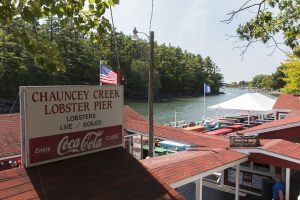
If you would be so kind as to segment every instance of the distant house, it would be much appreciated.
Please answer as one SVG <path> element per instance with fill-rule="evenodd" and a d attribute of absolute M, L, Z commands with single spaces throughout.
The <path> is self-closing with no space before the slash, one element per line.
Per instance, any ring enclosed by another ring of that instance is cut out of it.
<path fill-rule="evenodd" d="M 281 94 L 278 98 L 276 102 L 273 107 L 274 112 L 275 110 L 276 118 L 277 120 L 287 118 L 289 113 L 292 111 L 294 112 L 299 111 L 300 113 L 300 97 L 299 95 L 287 94 Z"/>
<path fill-rule="evenodd" d="M 242 134 L 249 136 L 259 136 L 260 139 L 282 139 L 293 142 L 298 143 L 300 143 L 300 116 L 292 116 L 294 117 L 289 117 L 285 119 L 281 119 L 277 120 L 257 126 L 247 129 L 238 132 Z"/>

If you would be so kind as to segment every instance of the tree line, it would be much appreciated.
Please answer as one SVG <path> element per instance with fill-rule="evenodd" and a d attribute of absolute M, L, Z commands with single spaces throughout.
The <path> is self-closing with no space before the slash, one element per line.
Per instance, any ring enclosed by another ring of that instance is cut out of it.
<path fill-rule="evenodd" d="M 270 75 L 264 74 L 260 74 L 253 77 L 251 81 L 244 81 L 244 80 L 237 82 L 228 83 L 224 84 L 228 87 L 243 88 L 253 88 L 262 89 L 270 91 L 277 91 L 283 93 L 300 94 L 300 56 L 296 52 L 299 47 L 294 49 L 294 53 L 290 54 L 286 60 L 277 68 L 275 72 Z"/>
<path fill-rule="evenodd" d="M 50 16 L 32 24 L 25 21 L 21 17 L 16 17 L 8 24 L 1 26 L 0 31 L 0 99 L 14 99 L 18 93 L 18 87 L 22 85 L 95 85 L 99 84 L 99 60 L 102 60 L 115 71 L 121 72 L 122 76 L 121 82 L 124 85 L 125 97 L 145 99 L 147 95 L 149 56 L 149 48 L 148 41 L 140 39 L 137 41 L 132 41 L 130 37 L 122 33 L 112 34 L 111 31 L 103 32 L 100 38 L 96 39 L 90 34 L 84 34 L 74 27 L 74 20 L 64 22 L 67 23 L 62 26 L 59 17 Z M 218 93 L 223 84 L 223 77 L 218 66 L 214 63 L 210 57 L 204 57 L 183 50 L 179 47 L 168 45 L 155 43 L 155 51 L 154 90 L 156 98 L 183 95 L 199 95 L 203 94 L 203 82 L 210 84 L 213 95 Z"/>
<path fill-rule="evenodd" d="M 276 91 L 281 90 L 286 86 L 286 80 L 285 82 L 286 77 L 284 71 L 284 66 L 281 66 L 277 68 L 275 72 L 270 75 L 264 74 L 260 74 L 253 77 L 251 81 L 247 81 L 243 80 L 238 82 L 227 83 L 226 85 L 227 87 L 246 88 L 251 88 L 262 89 L 271 91 L 276 90 Z"/>

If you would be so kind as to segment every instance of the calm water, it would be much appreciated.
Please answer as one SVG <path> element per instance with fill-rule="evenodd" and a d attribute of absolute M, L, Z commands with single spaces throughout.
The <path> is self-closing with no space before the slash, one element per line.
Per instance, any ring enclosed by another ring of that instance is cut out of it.
<path fill-rule="evenodd" d="M 196 97 L 194 98 L 177 98 L 170 102 L 154 103 L 154 121 L 163 124 L 170 121 L 174 121 L 175 110 L 177 114 L 177 120 L 198 121 L 202 120 L 204 113 L 204 97 Z M 225 88 L 225 94 L 216 95 L 212 96 L 205 96 L 206 107 L 214 105 L 236 97 L 241 95 L 247 92 L 247 90 L 242 90 Z M 147 102 L 137 102 L 131 101 L 126 103 L 136 111 L 146 117 L 147 117 Z M 206 117 L 216 117 L 218 112 L 212 111 L 206 110 Z M 221 115 L 226 113 L 218 113 Z"/>

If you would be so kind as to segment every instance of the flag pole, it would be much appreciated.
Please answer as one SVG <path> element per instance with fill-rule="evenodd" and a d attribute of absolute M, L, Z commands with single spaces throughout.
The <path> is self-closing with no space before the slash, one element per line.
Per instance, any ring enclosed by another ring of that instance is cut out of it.
<path fill-rule="evenodd" d="M 175 109 L 175 114 L 174 118 L 175 122 L 175 127 L 177 127 L 177 115 L 176 117 L 177 114 Z"/>
<path fill-rule="evenodd" d="M 204 120 L 206 117 L 206 111 L 205 104 L 206 106 L 205 101 L 205 81 L 203 87 L 204 91 L 203 89 L 204 97 Z"/>
<path fill-rule="evenodd" d="M 102 86 L 101 76 L 102 70 L 102 60 L 100 58 L 100 73 L 99 74 L 100 78 L 99 76 L 100 80 L 100 86 Z"/>

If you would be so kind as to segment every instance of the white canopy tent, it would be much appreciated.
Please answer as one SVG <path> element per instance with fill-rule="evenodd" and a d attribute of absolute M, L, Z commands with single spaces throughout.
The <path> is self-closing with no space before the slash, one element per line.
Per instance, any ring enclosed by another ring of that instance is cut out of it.
<path fill-rule="evenodd" d="M 234 112 L 241 111 L 247 111 L 249 116 L 251 111 L 251 113 L 262 113 L 267 114 L 272 112 L 272 108 L 275 103 L 276 100 L 259 93 L 247 93 L 242 95 L 224 102 L 219 104 L 218 104 L 208 107 L 208 109 L 213 110 L 218 110 L 236 111 Z M 249 118 L 248 121 L 249 123 Z"/>

